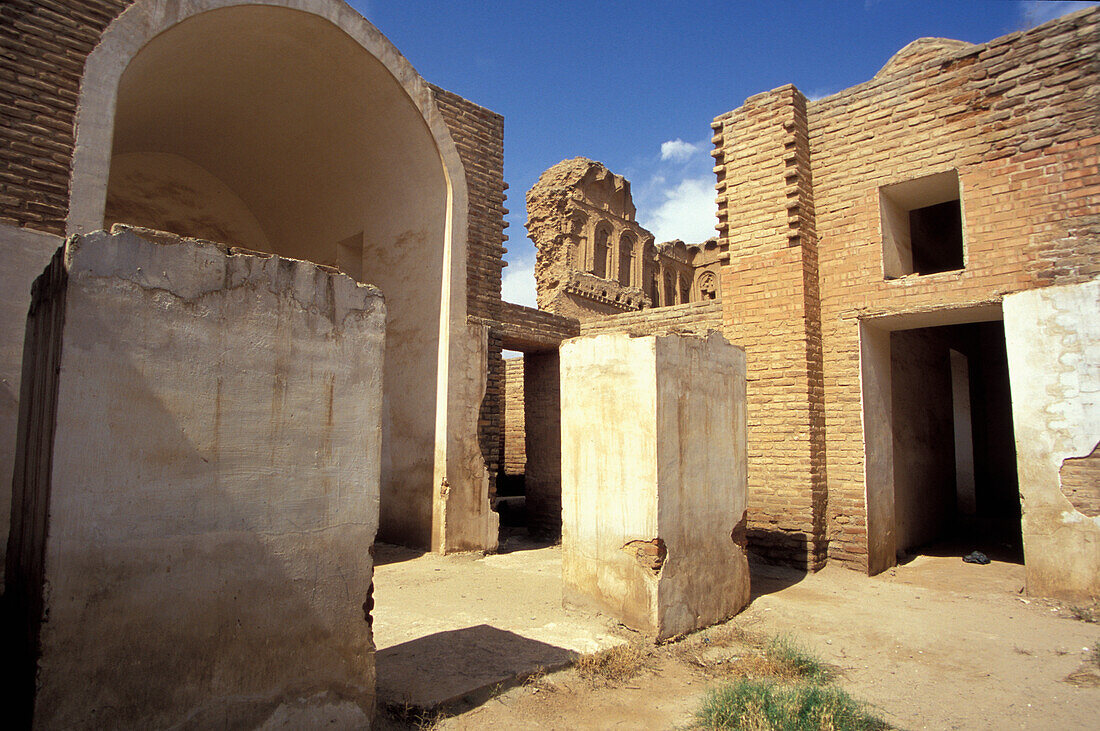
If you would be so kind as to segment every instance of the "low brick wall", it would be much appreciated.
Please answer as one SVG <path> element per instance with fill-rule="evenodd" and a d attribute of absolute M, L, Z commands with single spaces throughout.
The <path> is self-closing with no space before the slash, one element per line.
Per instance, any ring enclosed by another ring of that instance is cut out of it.
<path fill-rule="evenodd" d="M 580 325 L 580 334 L 588 335 L 612 332 L 625 332 L 632 335 L 645 335 L 679 333 L 703 334 L 710 330 L 722 330 L 722 312 L 720 300 L 708 300 L 703 301 L 665 307 L 653 308 L 613 316 L 602 319 L 585 322 Z"/>

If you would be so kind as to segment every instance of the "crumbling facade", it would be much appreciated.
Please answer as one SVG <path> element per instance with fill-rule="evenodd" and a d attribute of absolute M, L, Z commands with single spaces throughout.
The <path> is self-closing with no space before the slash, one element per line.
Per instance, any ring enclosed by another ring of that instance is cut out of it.
<path fill-rule="evenodd" d="M 535 273 L 539 308 L 584 321 L 613 314 L 718 298 L 718 245 L 715 240 L 690 246 L 679 240 L 655 244 L 653 235 L 636 222 L 629 182 L 599 163 L 582 157 L 563 161 L 545 171 L 527 194 L 527 230 L 537 249 Z"/>

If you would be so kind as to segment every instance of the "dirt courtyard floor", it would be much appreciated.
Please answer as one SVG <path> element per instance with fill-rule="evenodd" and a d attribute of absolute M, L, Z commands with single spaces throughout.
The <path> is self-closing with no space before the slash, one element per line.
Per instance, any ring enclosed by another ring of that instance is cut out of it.
<path fill-rule="evenodd" d="M 907 729 L 1090 729 L 1100 728 L 1100 667 L 1090 649 L 1100 646 L 1100 625 L 1074 618 L 1089 611 L 1025 597 L 1023 566 L 996 561 L 986 566 L 963 563 L 959 557 L 918 556 L 907 564 L 871 578 L 834 565 L 812 575 L 775 567 L 753 565 L 753 602 L 729 623 L 662 646 L 643 645 L 644 667 L 637 675 L 617 683 L 592 681 L 567 665 L 580 654 L 642 639 L 606 618 L 561 610 L 560 547 L 541 547 L 482 557 L 422 555 L 382 546 L 376 574 L 375 624 L 382 728 L 499 729 L 686 729 L 706 690 L 728 680 L 721 669 L 744 649 L 725 637 L 790 637 L 835 669 L 840 686 L 868 704 L 895 727 Z"/>

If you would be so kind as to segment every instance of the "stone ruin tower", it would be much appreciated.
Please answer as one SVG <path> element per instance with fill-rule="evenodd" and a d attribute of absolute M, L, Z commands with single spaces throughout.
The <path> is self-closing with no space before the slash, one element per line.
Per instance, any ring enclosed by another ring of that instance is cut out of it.
<path fill-rule="evenodd" d="M 629 181 L 594 160 L 578 157 L 560 162 L 545 171 L 527 194 L 528 231 L 537 248 L 535 275 L 540 309 L 585 320 L 650 308 L 717 298 L 718 244 L 714 239 L 699 245 L 687 245 L 678 240 L 657 244 L 652 233 L 636 222 Z"/>

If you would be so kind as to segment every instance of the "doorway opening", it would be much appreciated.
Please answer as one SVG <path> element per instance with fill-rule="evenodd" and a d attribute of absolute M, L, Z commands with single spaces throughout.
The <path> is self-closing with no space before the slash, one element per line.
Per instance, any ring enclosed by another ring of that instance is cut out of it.
<path fill-rule="evenodd" d="M 554 349 L 514 354 L 505 360 L 504 409 L 504 426 L 502 430 L 502 465 L 498 475 L 495 508 L 500 515 L 500 548 L 504 552 L 520 547 L 558 543 L 561 537 L 561 454 L 559 360 L 558 351 Z"/>
<path fill-rule="evenodd" d="M 867 483 L 870 573 L 875 573 L 919 554 L 965 556 L 977 550 L 992 559 L 1023 564 L 1020 502 L 1004 328 L 1001 320 L 951 322 L 967 313 L 944 313 L 942 318 L 889 322 L 863 325 L 864 426 L 867 449 Z"/>

